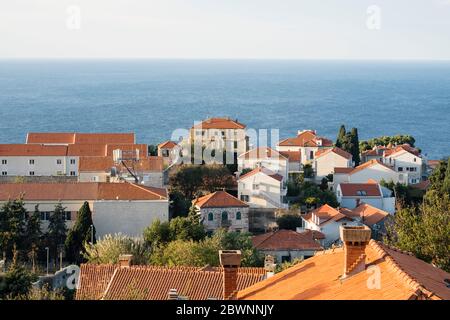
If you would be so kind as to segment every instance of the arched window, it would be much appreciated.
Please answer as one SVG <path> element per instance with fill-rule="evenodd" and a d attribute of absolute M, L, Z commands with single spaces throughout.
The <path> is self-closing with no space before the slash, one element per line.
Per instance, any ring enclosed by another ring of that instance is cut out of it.
<path fill-rule="evenodd" d="M 222 221 L 228 220 L 228 214 L 225 210 L 223 213 L 222 211 L 222 215 L 221 218 L 222 216 Z"/>
<path fill-rule="evenodd" d="M 208 214 L 208 221 L 213 221 L 214 217 L 213 213 L 211 212 L 209 213 Z"/>
<path fill-rule="evenodd" d="M 238 211 L 236 214 L 236 220 L 241 220 L 241 212 Z"/>

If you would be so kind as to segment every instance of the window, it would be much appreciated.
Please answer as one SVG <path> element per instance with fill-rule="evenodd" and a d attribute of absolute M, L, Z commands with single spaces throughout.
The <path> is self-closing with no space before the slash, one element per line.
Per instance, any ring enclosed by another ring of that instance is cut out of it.
<path fill-rule="evenodd" d="M 415 162 L 417 162 L 417 159 L 415 158 L 412 160 Z"/>
<path fill-rule="evenodd" d="M 234 149 L 237 149 L 238 147 L 238 142 L 236 141 L 234 141 Z"/>
<path fill-rule="evenodd" d="M 41 218 L 40 216 L 40 219 L 44 221 L 48 221 L 50 216 L 50 212 L 42 211 L 40 213 Z"/>
<path fill-rule="evenodd" d="M 401 172 L 403 171 L 403 167 L 398 167 L 398 171 Z"/>
<path fill-rule="evenodd" d="M 76 175 L 75 171 L 70 171 L 70 176 L 75 176 Z"/>
<path fill-rule="evenodd" d="M 30 171 L 29 174 L 29 176 L 34 176 L 35 174 L 35 172 L 34 171 Z"/>
<path fill-rule="evenodd" d="M 255 190 L 259 190 L 259 185 L 257 184 L 253 184 L 253 189 Z"/>
<path fill-rule="evenodd" d="M 314 151 L 310 151 L 310 159 L 314 159 Z"/>
<path fill-rule="evenodd" d="M 367 192 L 363 190 L 358 190 L 357 193 L 357 195 L 362 196 L 366 196 L 367 194 Z"/>
<path fill-rule="evenodd" d="M 35 160 L 34 159 L 30 159 L 29 162 L 30 165 L 34 165 L 35 164 Z"/>
<path fill-rule="evenodd" d="M 208 221 L 213 221 L 214 220 L 214 216 L 212 212 L 211 212 L 209 213 L 208 214 Z"/>
<path fill-rule="evenodd" d="M 58 165 L 62 164 L 62 160 L 61 159 L 57 159 L 57 161 L 56 161 Z"/>
<path fill-rule="evenodd" d="M 70 164 L 74 165 L 76 162 L 76 160 L 74 159 L 70 159 Z"/>
<path fill-rule="evenodd" d="M 223 213 L 222 211 L 221 219 L 222 217 L 222 221 L 224 221 L 228 220 L 228 214 L 225 210 Z"/>
<path fill-rule="evenodd" d="M 2 176 L 7 176 L 7 171 L 2 171 Z"/>
<path fill-rule="evenodd" d="M 417 168 L 415 167 L 410 167 L 410 171 L 412 172 L 416 172 L 417 170 Z"/>
<path fill-rule="evenodd" d="M 236 220 L 241 220 L 241 212 L 238 211 L 236 214 Z"/>
<path fill-rule="evenodd" d="M 169 155 L 169 150 L 165 149 L 163 149 L 162 152 L 162 156 L 164 157 L 168 157 Z"/>
<path fill-rule="evenodd" d="M 64 212 L 65 217 L 64 217 L 66 221 L 70 221 L 71 219 L 71 212 Z"/>
<path fill-rule="evenodd" d="M 5 165 L 7 164 L 7 160 L 6 159 L 2 159 L 2 164 Z"/>
<path fill-rule="evenodd" d="M 245 202 L 249 202 L 249 196 L 247 195 L 241 195 L 241 200 Z"/>

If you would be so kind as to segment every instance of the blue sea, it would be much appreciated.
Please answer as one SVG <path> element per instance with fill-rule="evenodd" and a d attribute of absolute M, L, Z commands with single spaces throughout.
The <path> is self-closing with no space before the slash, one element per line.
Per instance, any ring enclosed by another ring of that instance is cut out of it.
<path fill-rule="evenodd" d="M 344 61 L 215 60 L 0 60 L 0 143 L 23 143 L 28 131 L 136 132 L 138 142 L 153 144 L 169 139 L 173 130 L 179 128 L 188 128 L 196 121 L 212 116 L 230 116 L 256 129 L 279 129 L 281 138 L 294 136 L 299 129 L 316 129 L 319 134 L 334 140 L 340 125 L 345 124 L 348 128 L 358 127 L 360 140 L 383 135 L 410 134 L 416 138 L 416 145 L 432 159 L 450 156 L 450 62 Z"/>

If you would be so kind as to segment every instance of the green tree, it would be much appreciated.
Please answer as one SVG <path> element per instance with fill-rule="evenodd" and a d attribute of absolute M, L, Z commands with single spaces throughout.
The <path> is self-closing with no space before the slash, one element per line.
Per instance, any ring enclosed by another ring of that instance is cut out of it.
<path fill-rule="evenodd" d="M 2 207 L 0 217 L 0 243 L 4 258 L 12 251 L 13 245 L 22 250 L 25 245 L 25 229 L 26 225 L 25 220 L 27 213 L 26 209 L 25 209 L 23 200 L 20 196 L 20 198 L 14 200 L 10 200 L 5 203 Z"/>
<path fill-rule="evenodd" d="M 90 241 L 95 243 L 95 228 L 93 224 L 92 215 L 89 204 L 86 200 L 81 207 L 78 212 L 76 221 L 73 227 L 69 232 L 65 241 L 65 249 L 68 261 L 79 264 L 84 262 L 83 255 L 85 251 L 85 243 Z"/>
<path fill-rule="evenodd" d="M 311 164 L 305 164 L 303 167 L 303 173 L 305 178 L 312 178 L 314 175 L 314 171 Z"/>
<path fill-rule="evenodd" d="M 158 154 L 158 147 L 154 145 L 148 145 L 148 154 L 151 156 L 157 156 Z"/>
<path fill-rule="evenodd" d="M 338 133 L 335 145 L 337 147 L 342 148 L 342 142 L 346 135 L 346 132 L 345 125 L 341 125 L 341 126 Z"/>
<path fill-rule="evenodd" d="M 299 214 L 286 214 L 281 216 L 276 219 L 276 222 L 279 228 L 280 229 L 293 230 L 295 231 L 297 227 L 301 227 L 302 225 L 302 220 Z"/>
<path fill-rule="evenodd" d="M 191 207 L 192 203 L 192 201 L 184 196 L 183 193 L 177 190 L 171 190 L 170 195 L 169 193 L 170 203 L 170 216 L 173 217 L 184 217 L 188 215 L 190 207 Z"/>
<path fill-rule="evenodd" d="M 32 282 L 36 280 L 36 277 L 32 273 L 28 272 L 26 268 L 20 265 L 15 262 L 11 266 L 7 273 L 5 274 L 3 278 L 0 278 L 0 298 L 5 299 L 14 299 L 21 296 L 27 296 L 32 286 Z"/>
<path fill-rule="evenodd" d="M 202 169 L 200 165 L 181 165 L 175 172 L 170 175 L 169 182 L 172 190 L 176 190 L 180 192 L 185 198 L 193 200 L 195 196 L 200 191 L 203 184 Z"/>
<path fill-rule="evenodd" d="M 59 202 L 55 207 L 54 212 L 50 215 L 49 220 L 48 230 L 45 236 L 46 241 L 50 251 L 50 254 L 56 259 L 58 255 L 57 248 L 58 250 L 58 246 L 63 246 L 65 242 L 67 233 L 67 229 L 65 221 L 65 213 L 66 215 L 65 208 Z"/>
<path fill-rule="evenodd" d="M 32 269 L 34 273 L 36 266 L 36 260 L 38 251 L 41 245 L 42 237 L 41 224 L 41 220 L 39 208 L 39 205 L 36 205 L 33 213 L 28 217 L 26 225 L 26 232 L 25 230 L 26 237 L 26 241 L 27 245 L 26 245 L 29 257 L 32 263 Z"/>
<path fill-rule="evenodd" d="M 356 166 L 358 166 L 359 165 L 361 161 L 360 157 L 359 142 L 358 132 L 357 128 L 352 128 L 350 135 L 351 145 L 351 152 L 353 160 L 354 161 Z"/>

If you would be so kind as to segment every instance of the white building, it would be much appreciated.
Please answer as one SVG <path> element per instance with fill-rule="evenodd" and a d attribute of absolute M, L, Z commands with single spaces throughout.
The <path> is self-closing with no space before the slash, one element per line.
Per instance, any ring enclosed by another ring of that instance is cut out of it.
<path fill-rule="evenodd" d="M 319 149 L 330 148 L 333 146 L 333 142 L 331 140 L 321 137 L 317 136 L 315 131 L 311 130 L 302 130 L 304 131 L 299 131 L 297 136 L 293 138 L 288 138 L 280 141 L 277 147 L 278 152 L 293 151 L 299 151 L 302 164 L 312 163 L 315 158 L 315 154 Z"/>
<path fill-rule="evenodd" d="M 214 149 L 219 146 L 228 150 L 232 150 L 239 155 L 247 151 L 248 141 L 246 134 L 246 126 L 236 120 L 232 120 L 231 118 L 209 118 L 194 125 L 190 130 L 190 138 L 191 142 L 200 144 L 207 147 Z"/>
<path fill-rule="evenodd" d="M 288 159 L 283 155 L 269 147 L 260 147 L 251 150 L 238 156 L 238 172 L 241 172 L 245 169 L 249 169 L 253 170 L 259 167 L 264 167 L 284 177 L 286 181 L 288 177 Z"/>
<path fill-rule="evenodd" d="M 284 181 L 283 176 L 263 167 L 259 167 L 240 177 L 238 181 L 238 198 L 249 204 L 251 208 L 262 208 L 269 209 L 286 208 L 287 206 L 284 202 L 284 197 L 286 196 L 287 188 Z"/>
<path fill-rule="evenodd" d="M 218 191 L 199 198 L 193 201 L 193 204 L 197 210 L 205 227 L 208 232 L 213 232 L 220 228 L 224 228 L 230 231 L 243 232 L 247 232 L 249 227 L 248 214 L 248 210 L 249 206 L 244 202 L 224 191 Z"/>
<path fill-rule="evenodd" d="M 365 183 L 342 183 L 337 185 L 335 193 L 338 201 L 341 207 L 345 207 L 350 209 L 354 209 L 363 203 L 369 204 L 374 207 L 392 214 L 395 212 L 395 198 L 392 191 L 382 186 L 374 181 L 372 181 Z"/>
<path fill-rule="evenodd" d="M 334 188 L 340 183 L 365 183 L 370 179 L 375 181 L 379 184 L 383 179 L 386 183 L 391 181 L 395 183 L 408 184 L 408 175 L 403 173 L 398 173 L 388 166 L 382 163 L 378 160 L 372 160 L 362 164 L 357 167 L 353 168 L 335 168 L 334 171 L 333 180 Z"/>
<path fill-rule="evenodd" d="M 176 142 L 172 141 L 169 140 L 159 144 L 158 147 L 158 156 L 163 158 L 163 161 L 165 166 L 169 166 L 176 162 L 177 161 L 179 156 L 180 156 L 180 148 Z"/>
<path fill-rule="evenodd" d="M 316 156 L 313 164 L 313 168 L 315 172 L 317 182 L 320 181 L 328 175 L 334 173 L 334 167 L 349 168 L 353 167 L 352 155 L 349 153 L 337 147 L 332 147 L 334 148 L 321 149 L 316 152 Z"/>
<path fill-rule="evenodd" d="M 72 227 L 78 211 L 86 200 L 89 204 L 93 215 L 93 220 L 97 235 L 101 237 L 108 234 L 121 233 L 131 236 L 142 236 L 143 230 L 155 220 L 168 221 L 169 202 L 166 189 L 147 187 L 124 182 L 125 183 L 8 183 L 0 185 L 0 205 L 9 200 L 19 198 L 22 194 L 26 208 L 29 212 L 33 212 L 37 204 L 41 213 L 42 226 L 45 232 L 48 224 L 48 219 L 54 210 L 56 205 L 60 202 L 67 212 L 66 219 L 68 228 Z"/>

